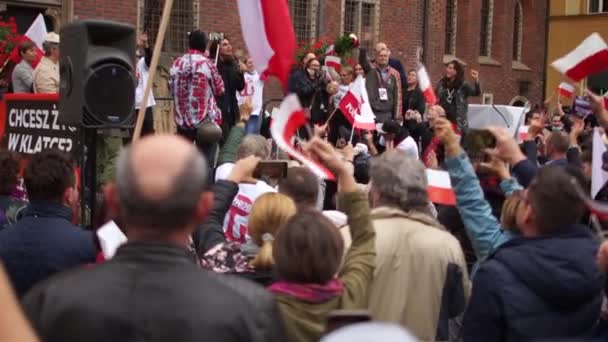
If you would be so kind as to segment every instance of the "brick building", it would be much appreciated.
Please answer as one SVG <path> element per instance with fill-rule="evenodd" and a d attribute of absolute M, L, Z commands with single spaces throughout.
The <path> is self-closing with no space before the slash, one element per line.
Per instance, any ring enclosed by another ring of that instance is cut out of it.
<path fill-rule="evenodd" d="M 455 58 L 480 71 L 484 95 L 472 101 L 502 104 L 522 103 L 526 101 L 539 102 L 543 99 L 547 16 L 548 5 L 546 0 L 289 0 L 295 30 L 299 40 L 328 36 L 335 37 L 343 33 L 356 32 L 361 38 L 370 37 L 365 45 L 369 46 L 378 41 L 385 41 L 392 50 L 393 56 L 402 60 L 408 68 L 414 67 L 417 48 L 423 47 L 423 59 L 434 82 L 441 78 L 445 62 Z M 109 19 L 129 23 L 142 29 L 146 26 L 152 33 L 158 25 L 163 0 L 21 0 L 17 1 L 0 1 L 0 10 L 17 17 L 23 32 L 37 13 L 46 13 L 48 26 L 53 29 L 70 20 L 88 18 Z M 163 48 L 165 64 L 175 55 L 185 50 L 184 34 L 195 26 L 207 31 L 223 32 L 230 37 L 236 49 L 243 48 L 237 9 L 235 0 L 174 0 L 174 8 L 166 42 Z"/>

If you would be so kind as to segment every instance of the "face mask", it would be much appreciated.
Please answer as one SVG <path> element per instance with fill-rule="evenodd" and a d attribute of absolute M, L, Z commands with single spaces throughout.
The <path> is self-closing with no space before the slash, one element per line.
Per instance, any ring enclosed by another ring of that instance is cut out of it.
<path fill-rule="evenodd" d="M 552 126 L 552 131 L 555 132 L 559 132 L 563 130 L 563 127 L 559 126 Z"/>

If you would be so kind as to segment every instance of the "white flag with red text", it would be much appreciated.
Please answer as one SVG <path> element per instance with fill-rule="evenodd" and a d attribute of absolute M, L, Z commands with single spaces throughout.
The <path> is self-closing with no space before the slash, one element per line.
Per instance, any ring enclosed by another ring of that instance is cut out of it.
<path fill-rule="evenodd" d="M 262 75 L 272 75 L 278 78 L 286 88 L 290 71 L 293 64 L 292 58 L 296 45 L 296 41 L 287 1 L 283 0 L 237 0 L 242 32 L 244 39 L 257 71 Z"/>
<path fill-rule="evenodd" d="M 326 168 L 310 158 L 306 156 L 296 148 L 294 144 L 298 129 L 304 126 L 308 123 L 308 119 L 296 95 L 291 94 L 285 97 L 278 110 L 273 117 L 270 129 L 271 135 L 278 147 L 294 158 L 299 161 L 319 177 L 323 179 L 331 180 L 335 179 L 334 175 Z"/>
<path fill-rule="evenodd" d="M 355 128 L 369 130 L 376 130 L 375 120 L 375 116 L 369 102 L 368 96 L 365 84 L 365 80 L 362 76 L 358 76 L 356 80 L 351 85 L 348 91 L 339 104 L 340 110 Z"/>

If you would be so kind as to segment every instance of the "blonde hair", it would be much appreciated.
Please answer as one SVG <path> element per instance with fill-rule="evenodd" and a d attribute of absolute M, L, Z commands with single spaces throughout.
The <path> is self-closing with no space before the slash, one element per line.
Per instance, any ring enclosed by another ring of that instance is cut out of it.
<path fill-rule="evenodd" d="M 511 195 L 506 198 L 502 207 L 500 221 L 502 226 L 504 230 L 517 231 L 518 229 L 516 221 L 516 216 L 517 210 L 522 202 L 523 202 L 521 198 L 516 195 Z"/>
<path fill-rule="evenodd" d="M 253 240 L 260 248 L 256 256 L 251 262 L 251 266 L 257 269 L 271 269 L 274 265 L 274 260 L 272 256 L 272 245 L 274 238 L 278 232 L 297 211 L 295 203 L 292 199 L 285 195 L 280 193 L 266 193 L 256 199 L 252 207 L 250 216 L 248 222 L 248 232 Z"/>

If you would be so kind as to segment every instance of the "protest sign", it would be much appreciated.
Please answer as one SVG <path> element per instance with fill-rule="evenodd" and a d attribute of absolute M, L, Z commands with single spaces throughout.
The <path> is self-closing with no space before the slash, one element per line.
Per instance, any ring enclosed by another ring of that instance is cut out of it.
<path fill-rule="evenodd" d="M 59 113 L 58 108 L 58 94 L 6 94 L 0 103 L 0 147 L 24 155 L 32 155 L 47 149 L 57 149 L 70 154 L 78 161 L 81 154 L 80 131 L 78 127 L 62 125 L 58 124 Z"/>

